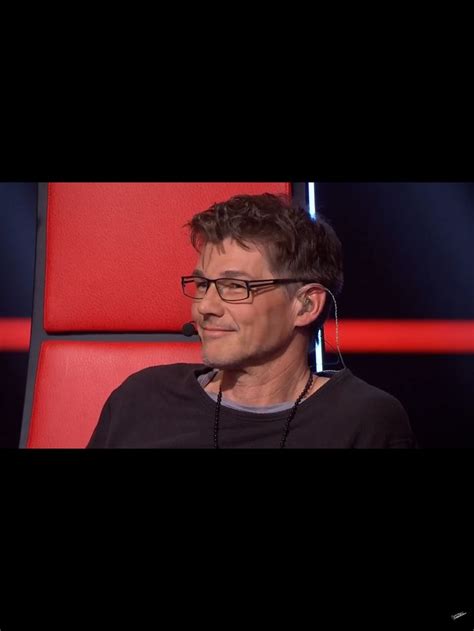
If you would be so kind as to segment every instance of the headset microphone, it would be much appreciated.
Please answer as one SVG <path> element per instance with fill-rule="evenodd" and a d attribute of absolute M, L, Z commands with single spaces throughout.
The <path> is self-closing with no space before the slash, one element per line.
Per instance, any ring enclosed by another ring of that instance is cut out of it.
<path fill-rule="evenodd" d="M 189 322 L 185 324 L 184 324 L 182 328 L 182 334 L 189 337 L 196 335 L 198 335 L 198 332 L 193 323 L 194 322 Z"/>

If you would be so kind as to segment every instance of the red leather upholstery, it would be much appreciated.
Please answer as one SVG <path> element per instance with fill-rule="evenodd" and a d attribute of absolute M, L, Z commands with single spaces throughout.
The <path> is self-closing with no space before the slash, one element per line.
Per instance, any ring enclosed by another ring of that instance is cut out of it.
<path fill-rule="evenodd" d="M 29 437 L 27 447 L 44 448 L 81 448 L 86 445 L 97 423 L 101 409 L 110 393 L 132 373 L 149 366 L 179 362 L 190 363 L 201 363 L 200 343 L 172 342 L 163 343 L 157 342 L 113 342 L 47 341 L 42 344 L 39 360 Z"/>
<path fill-rule="evenodd" d="M 130 374 L 150 365 L 183 362 L 201 362 L 200 344 L 191 342 L 112 342 L 107 339 L 109 333 L 152 332 L 180 332 L 183 324 L 191 319 L 191 302 L 181 294 L 180 276 L 191 273 L 198 257 L 189 242 L 188 231 L 183 226 L 197 212 L 237 194 L 290 193 L 290 184 L 283 183 L 50 183 L 47 189 L 44 313 L 33 313 L 34 323 L 40 319 L 44 329 L 35 378 L 31 415 L 24 415 L 25 441 L 27 447 L 58 448 L 82 447 L 86 445 L 96 424 L 102 407 L 110 393 Z M 78 334 L 85 332 L 98 332 L 100 341 L 53 340 L 52 334 Z"/>
<path fill-rule="evenodd" d="M 189 301 L 182 295 L 179 277 L 190 273 L 195 266 L 196 254 L 189 242 L 188 231 L 183 226 L 197 212 L 238 193 L 289 192 L 288 183 L 81 183 L 75 184 L 55 183 L 48 186 L 47 246 L 44 325 L 47 332 L 82 331 L 179 331 L 183 323 L 189 319 Z"/>

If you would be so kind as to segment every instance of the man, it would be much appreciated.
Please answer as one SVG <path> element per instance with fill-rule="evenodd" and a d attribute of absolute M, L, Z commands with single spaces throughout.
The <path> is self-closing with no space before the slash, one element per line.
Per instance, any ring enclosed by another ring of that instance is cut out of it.
<path fill-rule="evenodd" d="M 313 374 L 308 365 L 308 347 L 328 315 L 332 302 L 342 289 L 343 280 L 341 244 L 334 231 L 321 217 L 314 222 L 304 209 L 293 206 L 283 197 L 265 194 L 236 196 L 194 216 L 189 224 L 192 243 L 199 255 L 196 268 L 190 276 L 182 277 L 183 293 L 192 300 L 192 316 L 202 343 L 203 365 L 178 364 L 148 368 L 132 375 L 111 394 L 104 407 L 88 447 L 212 448 L 412 448 L 415 442 L 406 413 L 395 398 L 357 378 L 347 368 Z"/>

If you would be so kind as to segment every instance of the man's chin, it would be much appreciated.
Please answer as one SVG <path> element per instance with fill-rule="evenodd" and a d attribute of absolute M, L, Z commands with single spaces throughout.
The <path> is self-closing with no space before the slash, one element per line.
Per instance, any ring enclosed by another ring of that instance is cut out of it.
<path fill-rule="evenodd" d="M 239 359 L 237 358 L 226 357 L 221 354 L 215 353 L 208 353 L 203 350 L 202 359 L 203 357 L 203 363 L 207 366 L 220 369 L 237 369 L 241 367 L 243 362 L 242 358 Z"/>

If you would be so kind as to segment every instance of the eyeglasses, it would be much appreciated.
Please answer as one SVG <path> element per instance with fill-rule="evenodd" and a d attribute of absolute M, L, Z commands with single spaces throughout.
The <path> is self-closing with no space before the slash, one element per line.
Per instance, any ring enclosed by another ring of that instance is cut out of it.
<path fill-rule="evenodd" d="M 302 282 L 306 283 L 317 282 L 306 279 L 269 279 L 249 281 L 240 279 L 228 278 L 209 279 L 199 276 L 184 276 L 180 278 L 184 295 L 195 300 L 199 300 L 203 299 L 212 283 L 214 283 L 221 299 L 227 302 L 236 302 L 248 299 L 251 290 L 278 284 Z"/>

